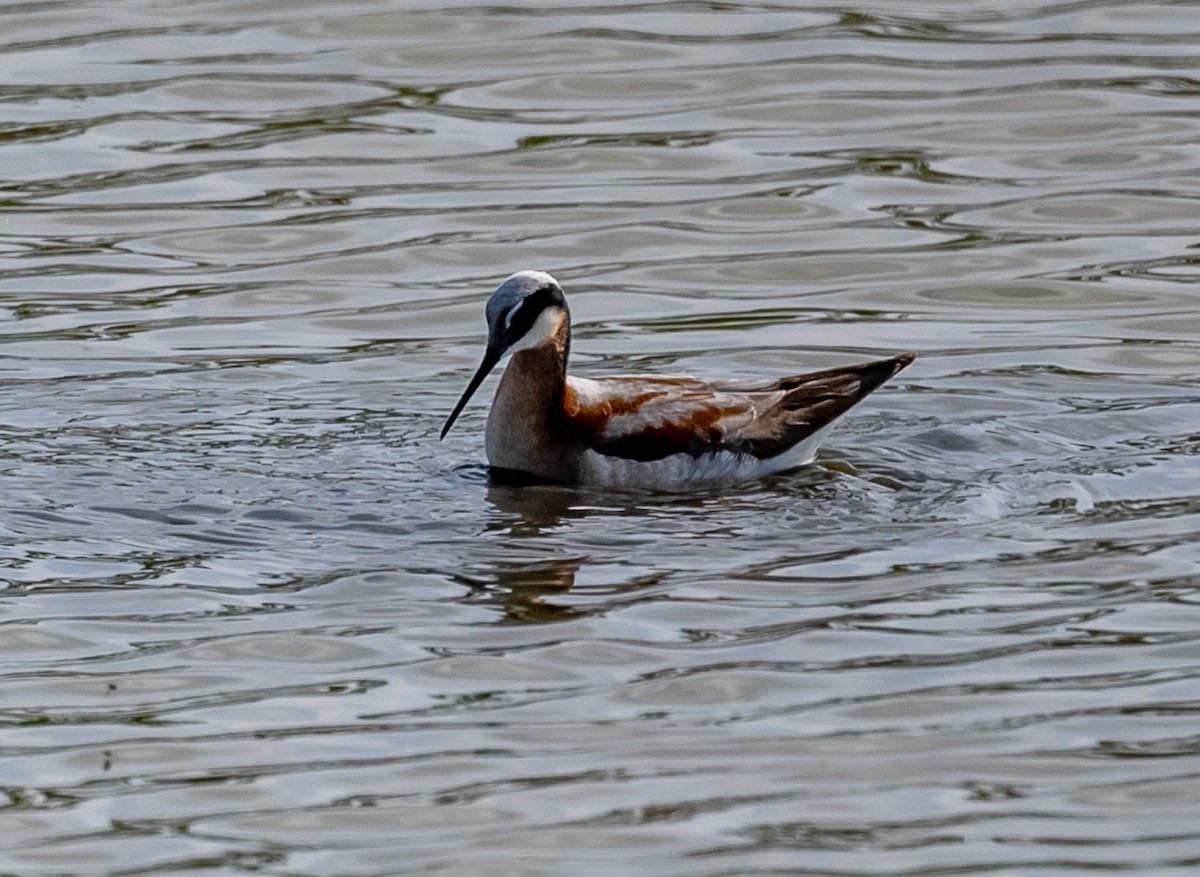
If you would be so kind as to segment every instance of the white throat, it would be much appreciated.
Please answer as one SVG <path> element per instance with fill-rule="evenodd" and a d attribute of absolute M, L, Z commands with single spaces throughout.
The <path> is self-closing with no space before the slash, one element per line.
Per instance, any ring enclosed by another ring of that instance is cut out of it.
<path fill-rule="evenodd" d="M 544 310 L 539 314 L 532 327 L 516 342 L 508 349 L 508 353 L 512 353 L 541 346 L 549 343 L 560 330 L 562 321 L 566 318 L 566 313 L 561 308 L 553 307 Z"/>

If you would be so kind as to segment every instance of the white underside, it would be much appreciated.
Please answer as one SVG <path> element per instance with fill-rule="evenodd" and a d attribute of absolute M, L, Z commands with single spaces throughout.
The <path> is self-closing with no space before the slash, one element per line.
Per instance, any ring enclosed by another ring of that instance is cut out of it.
<path fill-rule="evenodd" d="M 694 457 L 688 454 L 677 454 L 658 460 L 642 462 L 602 454 L 588 450 L 583 456 L 579 479 L 583 485 L 658 490 L 669 490 L 709 484 L 727 484 L 750 480 L 812 463 L 819 447 L 837 421 L 833 421 L 778 456 L 765 459 L 725 452 Z"/>

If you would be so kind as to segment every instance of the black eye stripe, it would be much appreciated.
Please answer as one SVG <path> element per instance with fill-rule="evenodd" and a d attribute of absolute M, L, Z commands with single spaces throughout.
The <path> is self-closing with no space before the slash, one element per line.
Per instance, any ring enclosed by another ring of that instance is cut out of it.
<path fill-rule="evenodd" d="M 518 302 L 505 316 L 506 335 L 514 340 L 523 336 L 532 328 L 538 317 L 546 308 L 553 306 L 565 307 L 565 302 L 560 289 L 556 286 L 545 285 Z"/>

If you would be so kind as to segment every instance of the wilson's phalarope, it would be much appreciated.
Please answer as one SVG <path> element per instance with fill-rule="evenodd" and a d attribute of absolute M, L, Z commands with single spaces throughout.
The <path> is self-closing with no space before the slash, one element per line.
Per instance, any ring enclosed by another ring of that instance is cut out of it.
<path fill-rule="evenodd" d="M 570 338 L 570 317 L 562 289 L 552 276 L 542 271 L 520 271 L 503 282 L 487 302 L 488 342 L 483 360 L 440 432 L 443 439 L 482 381 L 506 354 L 513 354 L 495 394 L 486 425 L 486 450 L 489 464 L 501 473 L 584 485 L 668 488 L 706 482 L 735 482 L 811 463 L 826 433 L 845 412 L 915 359 L 915 353 L 904 353 L 885 359 L 773 380 L 749 381 L 709 381 L 683 376 L 621 375 L 590 379 L 566 375 Z"/>

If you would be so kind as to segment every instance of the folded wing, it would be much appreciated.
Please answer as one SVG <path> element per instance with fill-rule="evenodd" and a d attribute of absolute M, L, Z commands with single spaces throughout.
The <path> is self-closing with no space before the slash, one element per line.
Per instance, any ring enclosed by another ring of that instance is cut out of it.
<path fill-rule="evenodd" d="M 775 457 L 831 423 L 916 358 L 910 353 L 895 357 L 766 382 L 705 381 L 688 377 L 614 376 L 593 380 L 568 377 L 564 406 L 568 422 L 579 441 L 600 454 L 637 461 L 656 461 L 679 453 L 697 457 L 724 452 L 764 459 Z"/>

